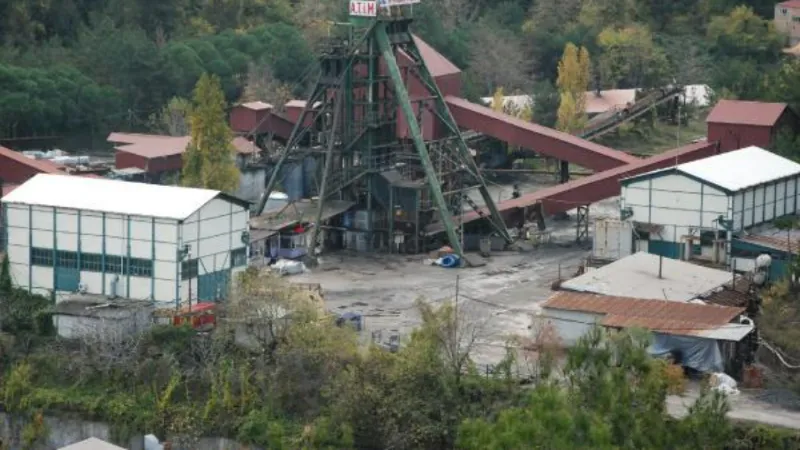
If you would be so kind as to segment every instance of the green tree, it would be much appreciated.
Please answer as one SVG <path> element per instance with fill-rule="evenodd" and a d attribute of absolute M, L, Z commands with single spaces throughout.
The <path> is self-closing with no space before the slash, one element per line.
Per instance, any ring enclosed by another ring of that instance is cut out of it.
<path fill-rule="evenodd" d="M 784 38 L 777 33 L 772 22 L 759 16 L 749 6 L 737 6 L 727 15 L 714 17 L 708 25 L 707 37 L 714 53 L 720 58 L 740 58 L 762 63 L 776 61 L 784 42 Z"/>
<path fill-rule="evenodd" d="M 652 360 L 647 353 L 650 338 L 644 332 L 625 332 L 613 335 L 596 329 L 578 343 L 568 354 L 563 381 L 554 379 L 541 383 L 532 389 L 524 405 L 506 409 L 495 418 L 466 420 L 460 429 L 458 447 L 465 450 L 544 448 L 556 450 L 583 449 L 663 449 L 723 448 L 732 436 L 732 430 L 725 418 L 728 406 L 722 397 L 704 394 L 685 418 L 673 421 L 666 413 L 667 383 L 665 377 L 665 362 Z"/>
<path fill-rule="evenodd" d="M 551 82 L 543 80 L 535 83 L 532 92 L 533 104 L 532 119 L 537 123 L 547 127 L 555 127 L 557 120 L 557 113 L 560 103 L 560 96 L 558 92 Z"/>
<path fill-rule="evenodd" d="M 184 165 L 182 175 L 183 186 L 196 187 L 232 192 L 238 188 L 240 174 L 235 162 L 234 149 L 232 145 L 232 133 L 226 120 L 225 101 L 218 77 L 205 74 L 200 78 L 195 89 L 191 117 L 191 140 L 184 155 Z"/>
<path fill-rule="evenodd" d="M 605 85 L 612 88 L 624 87 L 633 88 L 640 88 L 657 86 L 663 83 L 667 69 L 667 60 L 663 51 L 654 44 L 650 31 L 645 27 L 638 25 L 631 25 L 621 28 L 606 28 L 598 35 L 597 43 L 602 51 L 599 61 L 600 74 Z"/>

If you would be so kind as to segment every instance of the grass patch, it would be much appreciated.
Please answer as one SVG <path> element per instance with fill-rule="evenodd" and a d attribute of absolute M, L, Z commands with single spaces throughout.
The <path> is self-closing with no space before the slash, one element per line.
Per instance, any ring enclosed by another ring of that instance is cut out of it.
<path fill-rule="evenodd" d="M 686 124 L 679 126 L 659 120 L 649 123 L 641 121 L 622 125 L 619 129 L 597 139 L 597 143 L 619 150 L 623 150 L 633 154 L 654 155 L 688 144 L 695 140 L 706 136 L 707 130 L 705 119 L 707 115 L 707 111 L 699 111 L 692 116 Z"/>

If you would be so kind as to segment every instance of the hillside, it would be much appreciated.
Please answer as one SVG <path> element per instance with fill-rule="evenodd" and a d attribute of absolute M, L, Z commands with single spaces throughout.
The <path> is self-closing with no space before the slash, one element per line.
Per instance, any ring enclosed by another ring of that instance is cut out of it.
<path fill-rule="evenodd" d="M 346 18 L 346 0 L 250 0 L 217 2 L 84 0 L 11 0 L 0 5 L 0 121 L 0 138 L 81 134 L 103 135 L 109 130 L 151 130 L 151 118 L 173 97 L 187 97 L 203 71 L 220 75 L 228 102 L 255 98 L 276 102 L 292 96 L 302 96 L 313 72 L 315 48 L 329 31 L 331 21 Z M 675 82 L 709 84 L 720 96 L 800 102 L 800 91 L 790 82 L 800 68 L 797 62 L 780 60 L 784 41 L 771 26 L 772 2 L 751 1 L 742 6 L 730 0 L 658 2 L 646 0 L 508 0 L 500 2 L 460 0 L 430 0 L 417 5 L 415 31 L 465 71 L 464 96 L 474 99 L 492 94 L 498 89 L 541 96 L 554 92 L 559 64 L 567 41 L 586 48 L 591 60 L 589 88 L 649 88 Z M 542 102 L 533 113 L 533 120 L 552 127 L 559 98 L 554 102 Z"/>

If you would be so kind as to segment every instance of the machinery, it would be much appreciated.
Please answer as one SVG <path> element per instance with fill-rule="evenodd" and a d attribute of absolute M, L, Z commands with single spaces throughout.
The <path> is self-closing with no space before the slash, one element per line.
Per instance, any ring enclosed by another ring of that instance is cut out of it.
<path fill-rule="evenodd" d="M 319 76 L 286 144 L 274 165 L 265 193 L 255 212 L 260 216 L 271 193 L 295 167 L 311 168 L 315 183 L 310 192 L 303 193 L 319 202 L 315 224 L 321 224 L 325 201 L 334 200 L 355 202 L 365 220 L 360 228 L 367 235 L 369 249 L 391 247 L 400 234 L 405 242 L 412 241 L 417 251 L 425 251 L 422 230 L 433 222 L 442 223 L 447 243 L 462 256 L 462 236 L 452 217 L 470 207 L 487 223 L 487 234 L 494 233 L 510 243 L 511 238 L 475 162 L 410 30 L 413 0 L 385 0 L 380 2 L 368 1 L 351 1 L 351 20 L 327 45 L 320 60 Z M 411 81 L 421 84 L 428 95 L 410 97 L 407 86 Z M 473 191 L 479 192 L 484 202 L 485 212 L 468 196 Z M 313 255 L 320 227 L 315 225 L 308 254 Z M 436 127 L 439 131 L 434 139 L 423 135 L 423 127 Z M 434 121 L 423 122 L 423 116 L 432 114 Z M 398 61 L 399 54 L 404 58 L 402 68 Z"/>

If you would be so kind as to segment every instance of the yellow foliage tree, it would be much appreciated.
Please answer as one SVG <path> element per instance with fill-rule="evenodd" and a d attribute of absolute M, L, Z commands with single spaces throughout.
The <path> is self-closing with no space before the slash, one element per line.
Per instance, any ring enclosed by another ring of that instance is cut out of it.
<path fill-rule="evenodd" d="M 575 95 L 569 92 L 562 92 L 560 104 L 558 112 L 558 116 L 556 128 L 567 133 L 574 133 L 583 129 L 586 123 L 586 119 L 584 102 L 576 99 Z M 579 96 L 583 99 L 583 93 Z"/>
<path fill-rule="evenodd" d="M 580 48 L 569 42 L 565 47 L 564 53 L 558 67 L 557 85 L 561 96 L 561 103 L 559 107 L 557 128 L 562 131 L 569 132 L 578 132 L 586 122 L 585 108 L 586 102 L 585 93 L 588 89 L 590 77 L 590 55 L 584 46 Z"/>
<path fill-rule="evenodd" d="M 497 112 L 504 112 L 504 91 L 503 87 L 498 87 L 493 95 L 491 106 L 492 109 Z"/>

